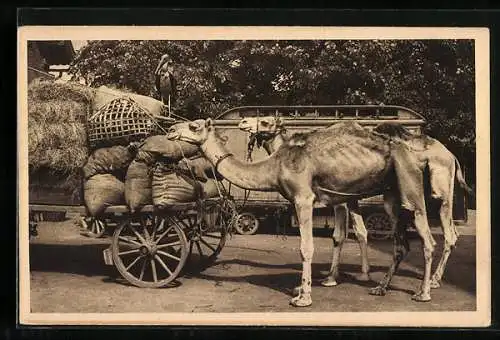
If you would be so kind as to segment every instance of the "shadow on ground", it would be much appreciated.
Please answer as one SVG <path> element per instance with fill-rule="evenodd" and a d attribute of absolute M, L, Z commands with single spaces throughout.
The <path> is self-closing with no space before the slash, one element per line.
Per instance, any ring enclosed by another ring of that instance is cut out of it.
<path fill-rule="evenodd" d="M 476 240 L 475 236 L 469 235 L 461 235 L 458 240 L 455 248 L 450 255 L 443 279 L 444 282 L 455 286 L 473 295 L 476 294 Z M 417 239 L 413 239 L 410 243 L 410 252 L 404 261 L 420 269 L 419 272 L 423 273 L 424 260 L 421 246 L 421 242 Z M 392 255 L 392 246 L 391 242 L 385 241 L 370 241 L 369 246 L 388 255 L 388 264 Z M 441 257 L 444 240 L 442 235 L 434 235 L 437 244 L 433 259 L 433 271 Z M 396 275 L 401 275 L 399 270 Z M 422 277 L 419 274 L 419 279 Z"/>
<path fill-rule="evenodd" d="M 279 292 L 293 296 L 293 289 L 299 284 L 300 276 L 299 272 L 291 272 L 272 274 L 258 274 L 234 276 L 211 274 L 204 272 L 192 273 L 187 277 L 190 277 L 213 281 L 217 284 L 221 284 L 225 282 L 237 283 L 244 282 L 263 287 L 272 289 Z M 240 259 L 226 260 L 218 261 L 213 265 L 218 267 L 218 271 L 228 271 L 230 274 L 232 265 L 239 265 L 260 268 L 290 270 L 300 271 L 302 267 L 302 263 L 294 263 L 279 265 L 270 264 Z M 373 280 L 367 281 L 358 280 L 356 274 L 349 273 L 360 273 L 360 265 L 343 264 L 340 266 L 339 283 L 352 283 L 356 285 L 368 288 L 374 287 L 378 284 Z M 327 275 L 329 268 L 329 264 L 313 264 L 312 269 L 313 287 L 321 286 L 320 281 Z M 401 270 L 400 275 L 411 277 L 418 277 L 415 272 L 407 270 Z M 373 266 L 373 271 L 385 271 L 387 267 Z M 392 289 L 410 294 L 414 291 L 392 287 Z"/>
<path fill-rule="evenodd" d="M 192 277 L 217 282 L 244 282 L 273 289 L 291 295 L 294 287 L 298 282 L 298 273 L 302 268 L 301 263 L 274 264 L 241 259 L 220 260 L 205 268 L 197 266 L 197 259 L 193 258 L 191 263 L 186 266 L 183 272 L 183 277 Z M 104 264 L 102 252 L 109 244 L 64 245 L 60 244 L 30 244 L 30 269 L 36 271 L 68 273 L 89 276 L 106 276 L 102 281 L 126 284 L 114 266 L 108 266 Z M 476 251 L 475 236 L 464 236 L 459 239 L 456 248 L 450 257 L 444 279 L 446 283 L 453 285 L 471 294 L 476 294 L 475 256 L 471 256 Z M 400 268 L 395 275 L 420 279 L 423 268 L 423 257 L 419 240 L 412 240 L 410 253 L 404 261 L 416 267 L 417 271 Z M 373 241 L 369 243 L 372 252 L 377 250 L 387 255 L 383 265 L 372 265 L 371 272 L 385 272 L 392 258 L 392 241 Z M 368 287 L 372 287 L 377 284 L 372 281 L 358 281 L 355 276 L 347 273 L 360 273 L 360 265 L 343 263 L 340 267 L 341 274 L 340 281 Z M 237 276 L 231 276 L 231 267 L 237 265 L 288 271 L 297 271 L 271 274 L 256 274 Z M 313 285 L 319 285 L 319 281 L 329 270 L 329 263 L 315 263 L 313 267 Z M 437 234 L 436 239 L 439 245 L 435 254 L 434 267 L 441 254 L 442 237 Z M 203 270 L 211 267 L 214 270 Z"/>

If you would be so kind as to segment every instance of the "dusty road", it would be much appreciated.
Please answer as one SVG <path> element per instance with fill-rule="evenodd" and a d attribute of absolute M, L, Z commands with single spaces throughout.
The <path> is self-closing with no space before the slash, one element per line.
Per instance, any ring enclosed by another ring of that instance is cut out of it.
<path fill-rule="evenodd" d="M 474 224 L 460 227 L 461 236 L 456 249 L 451 256 L 442 287 L 433 291 L 433 301 L 426 303 L 417 303 L 410 300 L 411 294 L 418 288 L 423 268 L 423 259 L 419 240 L 412 237 L 410 254 L 394 278 L 391 289 L 385 297 L 372 296 L 367 293 L 383 275 L 391 261 L 392 241 L 372 241 L 369 245 L 369 255 L 372 266 L 371 273 L 373 282 L 356 281 L 356 274 L 360 271 L 359 249 L 357 244 L 352 238 L 347 241 L 342 254 L 341 284 L 335 287 L 321 287 L 318 281 L 329 268 L 331 240 L 322 230 L 316 230 L 313 272 L 313 306 L 296 310 L 288 304 L 293 287 L 299 282 L 301 266 L 298 249 L 299 241 L 298 235 L 279 236 L 264 233 L 250 236 L 234 235 L 227 243 L 215 264 L 201 272 L 186 273 L 178 279 L 175 287 L 158 289 L 137 288 L 124 282 L 114 268 L 104 264 L 101 251 L 108 247 L 110 238 L 96 240 L 80 235 L 78 228 L 70 220 L 63 222 L 41 222 L 38 228 L 39 236 L 30 242 L 31 282 L 31 312 L 81 312 L 287 312 L 305 311 L 465 311 L 475 310 L 476 301 L 475 274 L 475 241 Z M 439 243 L 436 259 L 440 254 L 442 237 L 435 235 Z"/>

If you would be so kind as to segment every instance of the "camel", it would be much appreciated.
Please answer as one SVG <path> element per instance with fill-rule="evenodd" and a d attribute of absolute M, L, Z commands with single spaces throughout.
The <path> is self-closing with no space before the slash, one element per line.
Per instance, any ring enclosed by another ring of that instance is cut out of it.
<path fill-rule="evenodd" d="M 354 200 L 347 203 L 336 205 L 334 206 L 335 228 L 332 235 L 333 247 L 331 268 L 327 277 L 320 282 L 324 286 L 336 286 L 339 274 L 340 253 L 348 233 L 348 229 L 351 219 L 352 221 L 353 229 L 360 248 L 361 262 L 361 274 L 356 277 L 361 281 L 370 281 L 368 255 L 367 238 L 368 234 L 360 211 L 358 201 Z M 281 118 L 276 116 L 266 116 L 264 117 L 251 117 L 243 118 L 238 125 L 239 129 L 250 133 L 249 152 L 248 158 L 250 159 L 254 143 L 264 148 L 269 156 L 273 153 L 291 138 L 284 127 Z"/>
<path fill-rule="evenodd" d="M 439 213 L 440 221 L 440 226 L 443 232 L 444 238 L 443 252 L 430 282 L 431 289 L 440 287 L 448 259 L 458 239 L 459 235 L 453 220 L 453 205 L 455 180 L 469 195 L 474 196 L 474 192 L 467 184 L 463 175 L 459 161 L 452 152 L 436 139 L 422 134 L 418 135 L 414 134 L 399 124 L 385 123 L 374 128 L 374 132 L 389 136 L 393 141 L 404 144 L 415 156 L 420 167 L 420 174 L 428 172 L 428 179 L 431 190 L 431 197 L 440 201 Z M 371 292 L 376 295 L 384 295 L 395 269 L 391 266 L 388 272 L 378 287 Z M 402 191 L 401 206 L 409 211 L 413 211 L 413 202 L 405 196 Z M 405 248 L 402 257 L 404 258 L 409 250 L 409 245 L 405 240 Z M 405 177 L 398 180 L 404 181 Z"/>
<path fill-rule="evenodd" d="M 459 162 L 453 154 L 439 141 L 426 135 L 414 135 L 399 124 L 381 124 L 374 129 L 375 133 L 380 133 L 405 142 L 414 152 L 418 153 L 422 166 L 428 166 L 430 174 L 431 189 L 433 198 L 441 200 L 440 211 L 440 219 L 445 241 L 441 258 L 431 279 L 431 288 L 439 288 L 449 256 L 458 239 L 458 234 L 452 216 L 454 181 L 455 177 L 459 185 L 471 195 L 475 195 L 466 183 L 463 177 Z M 290 139 L 291 135 L 287 135 L 281 117 L 271 116 L 265 117 L 247 117 L 240 121 L 239 128 L 252 134 L 263 147 L 270 154 Z M 333 279 L 331 274 L 338 274 L 338 254 L 337 245 L 342 243 L 344 239 L 339 237 L 334 234 L 334 252 L 329 280 Z M 354 218 L 354 229 L 358 240 L 368 234 L 360 216 L 362 222 L 358 223 Z M 366 250 L 361 249 L 362 263 L 368 263 L 368 259 L 363 258 L 368 254 Z M 378 294 L 385 294 L 386 284 L 384 289 L 373 290 Z M 366 247 L 366 238 L 360 241 L 360 248 Z M 344 236 L 343 230 L 340 236 Z M 342 225 L 345 230 L 346 225 Z"/>
<path fill-rule="evenodd" d="M 313 205 L 315 201 L 332 206 L 352 201 L 354 196 L 358 199 L 384 193 L 384 205 L 395 227 L 395 242 L 393 262 L 382 282 L 369 293 L 383 295 L 393 275 L 407 251 L 407 241 L 403 223 L 399 222 L 401 205 L 413 212 L 415 226 L 422 241 L 425 261 L 424 274 L 419 291 L 411 297 L 416 301 L 427 301 L 431 299 L 430 289 L 432 258 L 435 244 L 428 224 L 424 197 L 423 178 L 419 157 L 403 142 L 391 139 L 387 135 L 371 132 L 354 122 L 341 122 L 328 128 L 294 136 L 291 140 L 266 159 L 253 163 L 248 163 L 235 158 L 225 147 L 213 124 L 213 120 L 209 118 L 175 124 L 171 126 L 166 137 L 171 140 L 181 140 L 198 146 L 204 155 L 224 178 L 238 187 L 249 190 L 278 192 L 294 205 L 300 232 L 300 251 L 302 262 L 302 272 L 301 285 L 298 294 L 289 301 L 292 306 L 303 307 L 312 305 L 311 288 L 311 267 L 314 248 L 312 229 Z"/>

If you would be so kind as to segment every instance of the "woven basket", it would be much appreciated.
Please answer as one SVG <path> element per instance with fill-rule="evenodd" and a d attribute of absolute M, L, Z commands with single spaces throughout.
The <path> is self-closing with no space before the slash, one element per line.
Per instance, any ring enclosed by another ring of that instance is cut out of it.
<path fill-rule="evenodd" d="M 110 101 L 110 102 L 100 108 L 94 115 L 89 118 L 88 125 L 88 139 L 90 147 L 94 148 L 108 145 L 127 144 L 134 141 L 139 141 L 153 134 L 156 134 L 158 130 L 158 124 L 155 117 L 153 116 L 133 99 L 127 96 L 124 96 Z"/>

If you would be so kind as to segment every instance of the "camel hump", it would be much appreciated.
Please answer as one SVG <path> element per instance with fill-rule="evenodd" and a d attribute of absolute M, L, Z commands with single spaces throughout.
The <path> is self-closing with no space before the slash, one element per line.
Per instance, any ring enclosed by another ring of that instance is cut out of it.
<path fill-rule="evenodd" d="M 390 137 L 395 137 L 400 138 L 404 140 L 407 140 L 414 136 L 408 129 L 403 126 L 399 124 L 391 123 L 382 123 L 374 128 L 373 131 Z"/>

